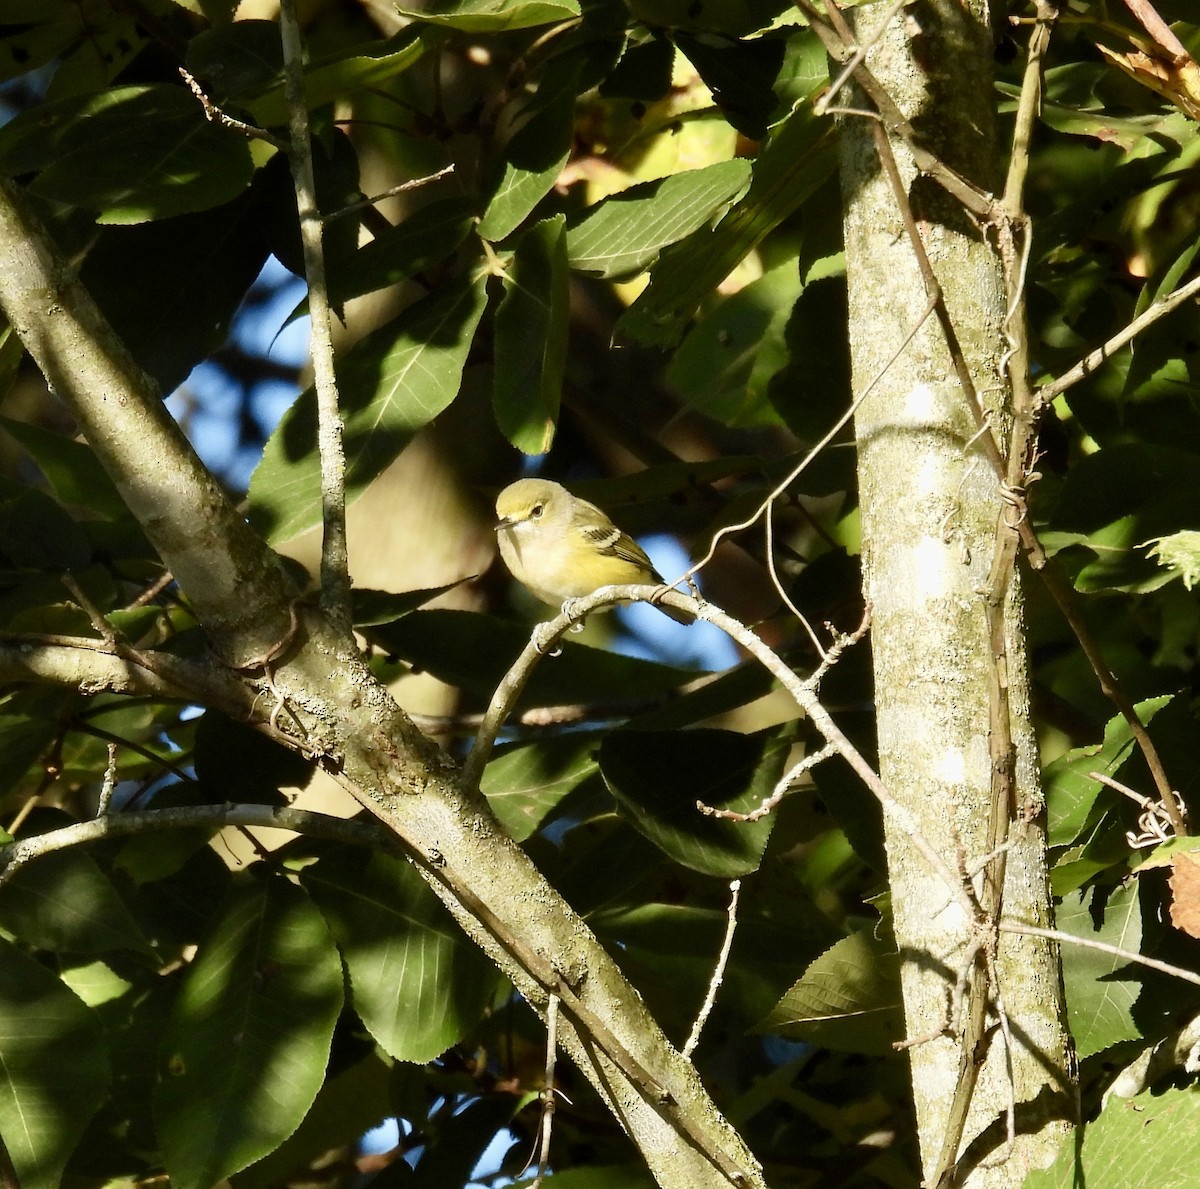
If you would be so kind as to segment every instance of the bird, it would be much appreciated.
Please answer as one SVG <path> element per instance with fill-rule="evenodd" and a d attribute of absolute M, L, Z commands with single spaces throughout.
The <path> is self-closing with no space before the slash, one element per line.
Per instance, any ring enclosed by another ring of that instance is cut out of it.
<path fill-rule="evenodd" d="M 500 554 L 509 572 L 537 598 L 554 606 L 585 596 L 606 585 L 643 583 L 666 584 L 638 543 L 616 526 L 600 508 L 578 497 L 556 482 L 538 478 L 525 478 L 512 483 L 501 492 L 496 501 L 496 531 Z M 692 623 L 692 616 L 675 608 L 654 604 L 663 612 L 679 623 Z"/>

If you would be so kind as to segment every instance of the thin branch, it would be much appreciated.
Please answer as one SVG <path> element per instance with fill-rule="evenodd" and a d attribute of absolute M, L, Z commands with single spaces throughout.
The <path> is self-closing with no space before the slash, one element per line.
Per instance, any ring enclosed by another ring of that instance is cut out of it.
<path fill-rule="evenodd" d="M 832 101 L 850 78 L 865 62 L 866 55 L 884 34 L 889 24 L 898 11 L 914 0 L 893 0 L 893 4 L 879 20 L 871 38 L 865 42 L 855 42 L 853 51 L 844 63 L 843 70 L 830 86 L 814 103 L 814 112 L 819 116 L 845 110 L 831 108 Z"/>
<path fill-rule="evenodd" d="M 345 453 L 335 374 L 329 303 L 322 240 L 322 221 L 318 206 L 303 75 L 303 53 L 294 0 L 280 0 L 280 26 L 291 145 L 289 155 L 296 194 L 307 284 L 310 321 L 310 347 L 316 392 L 322 500 L 321 606 L 335 626 L 348 634 L 350 630 L 350 594 L 345 495 Z"/>
<path fill-rule="evenodd" d="M 179 67 L 179 73 L 189 88 L 201 104 L 207 120 L 237 132 L 251 139 L 261 139 L 281 151 L 287 151 L 286 143 L 268 131 L 229 116 L 211 101 L 198 82 L 184 67 Z"/>
<path fill-rule="evenodd" d="M 118 743 L 111 739 L 108 743 L 108 760 L 98 800 L 97 816 L 104 816 L 109 812 L 116 783 Z"/>
<path fill-rule="evenodd" d="M 1125 0 L 1126 6 L 1175 65 L 1190 61 L 1190 54 L 1178 37 L 1162 17 L 1147 0 Z"/>
<path fill-rule="evenodd" d="M 775 560 L 774 537 L 774 499 L 765 504 L 765 550 L 768 572 L 777 593 L 794 618 L 798 620 L 806 632 L 818 655 L 823 661 L 826 656 L 826 651 L 814 630 L 802 612 L 788 594 L 779 576 Z"/>
<path fill-rule="evenodd" d="M 1200 986 L 1200 974 L 1162 961 L 1097 940 L 1079 936 L 1064 931 L 1002 920 L 998 925 L 1002 932 L 1038 937 L 1057 942 L 1075 945 L 1105 953 Z"/>
<path fill-rule="evenodd" d="M 874 107 L 885 128 L 904 143 L 919 170 L 937 182 L 981 220 L 990 221 L 994 218 L 996 205 L 994 198 L 957 173 L 919 143 L 915 131 L 886 90 L 865 64 L 860 62 L 853 70 L 853 78 Z M 829 55 L 840 64 L 849 63 L 858 48 L 855 38 L 834 4 L 829 4 L 824 12 L 812 0 L 796 0 L 797 7 L 801 9 Z"/>
<path fill-rule="evenodd" d="M 539 1124 L 539 1139 L 537 1152 L 538 1168 L 530 1189 L 539 1189 L 549 1168 L 549 1156 L 554 1114 L 556 1107 L 554 1086 L 556 1074 L 558 1009 L 560 998 L 552 993 L 548 999 L 546 1011 L 546 1059 L 542 1095 L 542 1109 Z"/>
<path fill-rule="evenodd" d="M 750 629 L 712 603 L 652 584 L 608 585 L 587 596 L 571 600 L 570 609 L 539 626 L 496 690 L 462 769 L 462 786 L 468 790 L 476 789 L 499 730 L 539 662 L 571 626 L 595 611 L 631 601 L 662 603 L 693 614 L 697 618 L 714 624 L 755 657 L 789 692 L 816 728 L 847 762 L 939 876 L 970 921 L 978 920 L 979 911 L 972 895 L 919 830 L 911 812 L 893 797 L 877 774 L 832 719 L 817 698 L 811 679 L 802 681 L 781 658 Z"/>
<path fill-rule="evenodd" d="M 109 814 L 21 840 L 0 849 L 0 887 L 28 863 L 49 854 L 108 838 L 150 833 L 168 829 L 243 827 L 276 828 L 401 855 L 406 853 L 400 841 L 394 834 L 370 821 L 337 818 L 332 816 L 288 807 L 228 803 L 223 805 L 205 805 Z"/>
<path fill-rule="evenodd" d="M 1200 294 L 1200 276 L 1174 289 L 1169 295 L 1155 301 L 1120 331 L 1098 348 L 1092 351 L 1056 380 L 1037 389 L 1038 408 L 1043 408 L 1059 395 L 1094 372 L 1116 353 L 1143 331 L 1187 301 Z"/>
<path fill-rule="evenodd" d="M 832 745 L 827 744 L 814 752 L 810 752 L 794 765 L 778 782 L 770 794 L 754 810 L 743 812 L 719 808 L 698 799 L 695 804 L 696 810 L 706 816 L 740 822 L 751 822 L 760 820 L 774 810 L 794 787 L 799 778 L 825 760 L 838 753 Z"/>
<path fill-rule="evenodd" d="M 334 221 L 374 206 L 380 202 L 437 181 L 453 173 L 456 167 L 453 162 L 432 174 L 398 184 L 385 191 L 345 206 L 325 216 L 323 222 L 326 227 Z"/>
<path fill-rule="evenodd" d="M 737 912 L 741 887 L 741 880 L 733 880 L 730 884 L 730 900 L 727 912 L 726 928 L 723 941 L 704 1001 L 693 1024 L 690 1034 L 681 1051 L 683 1056 L 689 1059 L 698 1045 L 701 1033 L 715 1003 L 716 996 L 721 985 L 730 954 L 737 925 Z"/>
<path fill-rule="evenodd" d="M 22 683 L 34 682 L 75 688 L 88 695 L 103 692 L 126 693 L 149 696 L 159 700 L 197 702 L 219 710 L 242 722 L 256 718 L 257 691 L 215 664 L 183 658 L 166 653 L 120 646 L 115 652 L 105 641 L 88 637 L 0 632 L 0 681 Z M 296 741 L 259 723 L 259 729 L 294 747 Z"/>

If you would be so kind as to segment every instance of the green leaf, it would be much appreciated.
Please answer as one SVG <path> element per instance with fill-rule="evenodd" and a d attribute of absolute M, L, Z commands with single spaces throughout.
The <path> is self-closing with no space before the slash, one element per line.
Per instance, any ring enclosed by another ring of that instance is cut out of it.
<path fill-rule="evenodd" d="M 1117 715 L 1106 724 L 1103 743 L 1071 750 L 1051 763 L 1045 771 L 1043 781 L 1046 789 L 1048 842 L 1052 846 L 1066 846 L 1078 839 L 1091 819 L 1092 812 L 1103 786 L 1087 774 L 1095 770 L 1113 778 L 1134 749 L 1134 740 L 1124 716 Z M 1148 724 L 1157 713 L 1171 702 L 1172 696 L 1168 695 L 1140 703 L 1135 708 L 1143 725 Z"/>
<path fill-rule="evenodd" d="M 90 546 L 84 531 L 61 505 L 39 490 L 28 488 L 15 498 L 0 502 L 0 552 L 16 567 L 29 570 L 76 571 L 84 569 L 91 560 Z"/>
<path fill-rule="evenodd" d="M 0 793 L 6 793 L 21 780 L 37 759 L 44 753 L 58 733 L 58 724 L 45 697 L 38 697 L 28 708 L 28 713 L 20 713 L 17 707 L 10 707 L 10 713 L 0 714 Z"/>
<path fill-rule="evenodd" d="M 647 344 L 667 346 L 677 343 L 690 316 L 712 290 L 765 237 L 815 192 L 838 168 L 833 146 L 835 133 L 829 121 L 816 116 L 808 102 L 800 104 L 776 132 L 754 164 L 752 179 L 743 199 L 714 227 L 702 226 L 664 255 L 652 272 L 650 284 L 619 320 L 618 328 Z"/>
<path fill-rule="evenodd" d="M 304 893 L 279 877 L 239 884 L 226 904 L 222 917 L 190 967 L 176 1001 L 163 1041 L 162 1075 L 154 1096 L 157 1131 L 172 1185 L 180 1189 L 205 1189 L 272 1151 L 295 1130 L 311 1106 L 324 1078 L 334 1026 L 343 1004 L 342 968 L 337 949 L 319 912 Z"/>
<path fill-rule="evenodd" d="M 245 136 L 207 120 L 197 100 L 186 90 L 176 86 L 123 87 L 111 93 L 111 103 L 76 119 L 58 131 L 56 156 L 31 184 L 31 192 L 41 197 L 94 210 L 101 223 L 134 223 L 210 208 L 231 200 L 248 185 L 255 167 Z"/>
<path fill-rule="evenodd" d="M 1065 534 L 1094 553 L 1097 558 L 1077 572 L 1074 585 L 1083 592 L 1116 589 L 1141 592 L 1154 589 L 1170 580 L 1170 575 L 1147 558 L 1144 547 L 1148 541 L 1194 525 L 1200 515 L 1200 495 L 1192 480 L 1200 465 L 1199 457 L 1185 450 L 1132 441 L 1118 443 L 1082 458 L 1068 470 L 1050 525 L 1055 534 Z"/>
<path fill-rule="evenodd" d="M 285 786 L 306 787 L 313 775 L 314 765 L 312 760 L 254 729 L 249 724 L 236 721 L 210 708 L 202 716 L 196 728 L 193 758 L 196 775 L 204 800 L 212 803 L 233 802 L 279 805 L 288 803 L 279 790 Z"/>
<path fill-rule="evenodd" d="M 232 1179 L 235 1189 L 276 1189 L 293 1181 L 296 1170 L 310 1168 L 332 1149 L 357 1143 L 365 1133 L 396 1112 L 389 1100 L 390 1068 L 376 1051 L 372 1050 L 366 1057 L 324 1083 L 313 1106 L 296 1132 L 279 1148 Z"/>
<path fill-rule="evenodd" d="M 352 591 L 352 619 L 355 626 L 362 628 L 380 627 L 399 619 L 469 579 L 464 578 L 438 587 L 399 592 L 357 588 Z"/>
<path fill-rule="evenodd" d="M 775 1032 L 823 1047 L 852 1052 L 883 1055 L 894 1053 L 893 1043 L 905 1035 L 900 983 L 900 963 L 894 943 L 878 938 L 873 930 L 861 930 L 837 942 L 810 965 L 803 976 L 784 996 L 758 1029 L 763 1032 Z"/>
<path fill-rule="evenodd" d="M 0 423 L 31 456 L 50 484 L 60 502 L 111 518 L 118 519 L 128 514 L 125 505 L 108 474 L 87 443 L 73 440 L 37 425 L 0 417 Z"/>
<path fill-rule="evenodd" d="M 662 249 L 681 240 L 718 218 L 745 190 L 751 174 L 750 163 L 737 159 L 635 185 L 598 203 L 567 231 L 567 251 L 572 270 L 614 279 L 633 276 L 653 264 Z"/>
<path fill-rule="evenodd" d="M 490 963 L 466 937 L 445 908 L 408 861 L 380 853 L 367 854 L 348 846 L 325 849 L 319 862 L 304 869 L 301 880 L 325 916 L 337 940 L 349 973 L 352 1004 L 373 1037 L 392 1058 L 421 1064 L 433 1060 L 457 1042 L 479 1021 L 497 981 Z"/>
<path fill-rule="evenodd" d="M 1141 1032 L 1133 1020 L 1132 1008 L 1141 990 L 1141 982 L 1118 976 L 1118 972 L 1130 965 L 1128 959 L 1063 942 L 1061 952 L 1070 1030 L 1081 1060 L 1121 1041 L 1140 1038 Z M 1100 906 L 1096 887 L 1066 897 L 1056 913 L 1058 929 L 1086 939 L 1100 941 L 1137 954 L 1141 950 L 1142 930 L 1138 882 L 1114 890 L 1102 907 L 1102 920 L 1097 927 L 1092 915 Z"/>
<path fill-rule="evenodd" d="M 595 755 L 602 735 L 590 733 L 577 733 L 499 749 L 486 767 L 480 787 L 500 822 L 516 841 L 522 842 L 532 835 L 544 819 L 574 789 L 599 771 Z"/>
<path fill-rule="evenodd" d="M 448 257 L 465 240 L 473 225 L 472 204 L 466 198 L 454 197 L 429 204 L 405 218 L 403 222 L 382 232 L 347 258 L 332 255 L 327 247 L 331 302 L 341 305 L 355 297 L 400 283 Z"/>
<path fill-rule="evenodd" d="M 0 1130 L 22 1189 L 58 1189 L 66 1162 L 107 1091 L 110 1075 L 104 1032 L 99 1020 L 52 972 L 6 940 L 0 939 L 0 1090 Z"/>
<path fill-rule="evenodd" d="M 765 136 L 769 120 L 778 105 L 774 85 L 784 58 L 785 44 L 776 38 L 743 41 L 711 34 L 676 31 L 672 39 L 696 69 L 731 125 L 750 139 L 759 140 Z"/>
<path fill-rule="evenodd" d="M 528 630 L 498 618 L 465 611 L 434 609 L 415 612 L 370 633 L 373 642 L 422 671 L 487 699 L 530 639 Z M 654 699 L 697 677 L 696 673 L 565 641 L 560 653 L 538 664 L 517 706 L 557 705 L 596 701 L 608 703 L 628 698 Z"/>
<path fill-rule="evenodd" d="M 132 951 L 152 958 L 156 955 L 122 898 L 97 863 L 80 848 L 70 848 L 46 855 L 22 866 L 6 883 L 0 902 L 0 924 L 9 932 L 32 945 L 51 951 L 91 954 L 113 950 Z M 65 815 L 54 815 L 63 825 L 70 824 Z"/>
<path fill-rule="evenodd" d="M 768 398 L 768 382 L 788 363 L 789 353 L 786 334 L 791 311 L 803 288 L 795 262 L 790 260 L 722 301 L 692 329 L 676 351 L 665 375 L 687 405 L 729 427 L 778 424 L 781 418 Z"/>
<path fill-rule="evenodd" d="M 406 309 L 400 316 L 361 340 L 341 361 L 337 369 L 344 426 L 347 501 L 353 501 L 395 459 L 413 436 L 454 400 L 470 346 L 487 298 L 482 276 L 442 288 Z M 315 390 L 309 388 L 292 406 L 268 441 L 250 484 L 251 519 L 274 545 L 286 541 L 320 522 L 320 463 L 317 451 Z"/>
<path fill-rule="evenodd" d="M 676 903 L 649 902 L 588 913 L 588 922 L 609 950 L 620 955 L 621 968 L 632 979 L 658 1021 L 671 1034 L 687 1034 L 705 997 L 728 925 L 727 909 Z M 781 988 L 790 984 L 805 965 L 804 954 L 818 952 L 811 943 L 809 920 L 821 921 L 821 914 L 810 907 L 805 910 L 803 893 L 795 904 L 800 913 L 812 913 L 803 920 L 770 921 L 757 914 L 754 901 L 741 900 L 734 942 L 717 997 L 722 1009 L 745 1021 L 759 1018 L 777 1002 Z"/>
<path fill-rule="evenodd" d="M 564 216 L 560 215 L 535 225 L 522 236 L 504 276 L 505 294 L 495 316 L 495 359 L 493 403 L 498 427 L 516 448 L 531 456 L 547 453 L 554 439 L 567 352 L 569 303 L 568 275 Z"/>
<path fill-rule="evenodd" d="M 163 392 L 171 392 L 185 381 L 195 366 L 225 345 L 235 314 L 268 258 L 270 230 L 285 219 L 295 220 L 294 196 L 266 183 L 261 174 L 255 183 L 221 206 L 130 226 L 110 226 L 101 230 L 82 264 L 81 279 L 141 366 L 156 380 Z"/>
<path fill-rule="evenodd" d="M 364 52 L 357 52 L 361 47 L 355 46 L 309 64 L 305 68 L 304 91 L 307 108 L 313 111 L 365 88 L 382 86 L 406 71 L 422 58 L 441 38 L 436 31 L 410 27 L 387 41 L 369 43 Z M 288 115 L 286 99 L 282 83 L 277 83 L 259 96 L 244 102 L 260 126 L 269 127 L 287 124 Z"/>
<path fill-rule="evenodd" d="M 1077 1135 L 1065 1139 L 1054 1164 L 1048 1169 L 1031 1171 L 1022 1183 L 1023 1189 L 1112 1189 L 1190 1189 L 1195 1180 L 1195 1169 L 1187 1153 L 1196 1151 L 1200 1141 L 1200 1092 L 1194 1085 L 1181 1089 L 1170 1089 L 1160 1094 L 1145 1093 L 1129 1100 L 1111 1096 L 1096 1119 L 1084 1125 L 1081 1144 Z"/>
<path fill-rule="evenodd" d="M 502 241 L 519 226 L 555 184 L 568 158 L 573 138 L 575 108 L 580 64 L 567 59 L 548 70 L 537 91 L 520 115 L 520 122 L 504 147 L 499 175 L 490 188 L 491 196 L 476 231 L 482 239 L 493 242 Z"/>
<path fill-rule="evenodd" d="M 610 733 L 600 748 L 600 770 L 624 817 L 673 860 L 702 873 L 728 879 L 745 875 L 758 867 L 775 821 L 774 814 L 748 823 L 702 815 L 695 803 L 745 813 L 757 808 L 769 796 L 782 773 L 791 738 L 790 732 L 766 731 L 751 736 L 708 728 L 679 732 L 618 731 Z"/>
<path fill-rule="evenodd" d="M 222 100 L 249 95 L 281 82 L 283 71 L 283 59 L 279 25 L 276 21 L 250 19 L 219 24 L 201 31 L 187 42 L 187 68 L 213 97 Z"/>
<path fill-rule="evenodd" d="M 477 1097 L 442 1121 L 418 1161 L 414 1177 L 401 1183 L 416 1189 L 447 1189 L 451 1186 L 469 1185 L 472 1180 L 471 1174 L 492 1144 L 496 1143 L 495 1157 L 498 1162 L 512 1141 L 507 1132 L 507 1125 L 524 1103 L 523 1098 L 508 1094 Z"/>
<path fill-rule="evenodd" d="M 580 17 L 579 0 L 433 0 L 429 4 L 417 9 L 398 7 L 400 13 L 409 18 L 466 32 L 498 32 L 527 28 Z"/>

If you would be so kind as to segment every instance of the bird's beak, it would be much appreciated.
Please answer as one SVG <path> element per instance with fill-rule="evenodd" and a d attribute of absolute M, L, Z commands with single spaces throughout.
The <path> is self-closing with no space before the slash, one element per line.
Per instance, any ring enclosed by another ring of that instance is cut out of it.
<path fill-rule="evenodd" d="M 501 517 L 494 525 L 494 531 L 498 532 L 511 527 L 515 523 L 511 517 Z"/>

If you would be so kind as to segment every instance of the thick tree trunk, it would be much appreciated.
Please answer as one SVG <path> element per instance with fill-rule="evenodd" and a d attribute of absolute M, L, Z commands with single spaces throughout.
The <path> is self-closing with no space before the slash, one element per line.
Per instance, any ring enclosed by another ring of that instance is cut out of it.
<path fill-rule="evenodd" d="M 843 127 L 843 186 L 854 382 L 857 393 L 887 370 L 857 414 L 865 587 L 874 609 L 873 640 L 881 776 L 889 790 L 908 809 L 933 847 L 981 889 L 980 862 L 995 846 L 992 799 L 996 733 L 993 654 L 987 599 L 1001 507 L 998 476 L 978 445 L 977 426 L 936 317 L 927 317 L 906 348 L 899 350 L 928 306 L 928 295 L 876 146 L 877 128 L 867 118 L 847 116 Z M 895 929 L 903 960 L 903 985 L 908 1037 L 936 1037 L 910 1048 L 923 1166 L 930 1185 L 958 1158 L 958 1185 L 1016 1186 L 1029 1168 L 1047 1164 L 1074 1115 L 1069 1046 L 1056 951 L 1035 939 L 1003 937 L 996 960 L 1010 1040 L 1007 1044 L 992 1001 L 976 1057 L 982 1061 L 960 1143 L 951 1130 L 956 1090 L 965 1083 L 960 1021 L 969 1013 L 955 985 L 968 970 L 980 976 L 969 947 L 977 931 L 949 890 L 890 815 L 885 825 Z M 902 11 L 870 51 L 867 64 L 917 130 L 923 145 L 978 186 L 995 192 L 998 172 L 991 76 L 991 44 L 984 3 L 937 0 Z M 902 143 L 891 139 L 900 174 L 974 381 L 1001 443 L 1007 443 L 1006 391 L 1001 372 L 1007 302 L 999 257 L 964 210 L 933 181 L 918 174 Z M 1045 925 L 1051 920 L 1036 749 L 1030 722 L 1019 575 L 1006 588 L 998 688 L 1007 690 L 1016 781 L 1003 896 L 1004 916 Z M 857 8 L 859 41 L 870 41 L 886 6 Z M 1008 1104 L 1015 1105 L 1016 1149 L 1005 1145 Z"/>

